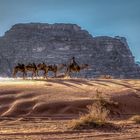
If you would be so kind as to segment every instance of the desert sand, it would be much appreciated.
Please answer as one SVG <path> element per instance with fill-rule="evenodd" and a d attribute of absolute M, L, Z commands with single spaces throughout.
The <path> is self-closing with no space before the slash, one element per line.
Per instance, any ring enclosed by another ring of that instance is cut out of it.
<path fill-rule="evenodd" d="M 136 139 L 140 140 L 140 125 L 136 124 L 129 120 L 130 117 L 134 115 L 140 115 L 140 80 L 128 79 L 130 80 L 124 79 L 80 79 L 76 78 L 70 79 L 59 79 L 51 78 L 46 80 L 40 79 L 33 80 L 29 79 L 25 80 L 19 79 L 11 79 L 0 79 L 0 139 L 17 140 L 21 139 L 24 140 L 62 140 L 67 139 L 94 140 L 92 139 L 101 140 L 107 140 L 111 139 L 115 140 Z M 104 98 L 109 98 L 113 101 L 118 103 L 118 107 L 116 108 L 111 107 L 113 114 L 113 119 L 111 120 L 114 124 L 118 125 L 122 128 L 121 131 L 101 131 L 93 129 L 87 130 L 70 130 L 67 128 L 69 121 L 73 119 L 78 118 L 81 113 L 87 113 L 87 105 L 91 105 L 94 101 L 98 90 Z"/>

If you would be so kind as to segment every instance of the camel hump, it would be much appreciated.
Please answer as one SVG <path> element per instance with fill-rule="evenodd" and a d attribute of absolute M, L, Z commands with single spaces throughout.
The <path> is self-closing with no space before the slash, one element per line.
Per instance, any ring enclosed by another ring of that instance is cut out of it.
<path fill-rule="evenodd" d="M 18 63 L 18 66 L 22 66 L 22 64 Z"/>

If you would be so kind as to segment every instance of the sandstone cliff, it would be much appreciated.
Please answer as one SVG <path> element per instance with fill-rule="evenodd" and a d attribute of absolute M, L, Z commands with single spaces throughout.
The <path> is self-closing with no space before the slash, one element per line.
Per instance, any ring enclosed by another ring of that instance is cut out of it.
<path fill-rule="evenodd" d="M 115 38 L 105 36 L 97 37 L 92 37 L 87 31 L 82 29 L 78 25 L 74 24 L 54 24 L 32 23 L 27 24 L 17 24 L 13 26 L 10 30 L 6 32 L 4 36 L 0 38 L 0 76 L 7 76 L 5 75 L 11 76 L 13 66 L 15 66 L 18 62 L 27 64 L 29 62 L 33 62 L 37 63 L 43 61 L 49 64 L 54 64 L 65 63 L 73 56 L 75 56 L 80 64 L 87 63 L 91 66 L 89 70 L 81 72 L 80 76 L 85 77 L 94 77 L 100 75 L 108 74 L 117 77 L 124 77 L 128 78 L 135 77 L 140 77 L 140 68 L 135 64 L 133 56 L 128 46 L 126 39 L 123 37 L 116 36 Z"/>

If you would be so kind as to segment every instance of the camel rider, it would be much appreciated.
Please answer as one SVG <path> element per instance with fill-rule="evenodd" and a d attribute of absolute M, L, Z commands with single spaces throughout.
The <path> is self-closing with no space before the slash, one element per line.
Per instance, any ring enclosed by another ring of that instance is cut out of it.
<path fill-rule="evenodd" d="M 78 66 L 79 68 L 79 66 L 75 60 L 75 57 L 71 57 L 73 58 L 70 60 L 70 65 L 74 65 L 72 66 L 77 67 Z"/>

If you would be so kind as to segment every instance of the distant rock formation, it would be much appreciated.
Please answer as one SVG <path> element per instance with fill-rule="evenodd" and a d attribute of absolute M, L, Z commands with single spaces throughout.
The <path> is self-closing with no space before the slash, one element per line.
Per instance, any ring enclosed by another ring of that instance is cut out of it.
<path fill-rule="evenodd" d="M 78 25 L 74 24 L 57 24 L 35 23 L 29 23 L 27 24 L 17 24 L 13 26 L 10 30 L 6 32 L 4 36 L 0 38 L 0 76 L 11 76 L 13 66 L 15 66 L 18 62 L 27 64 L 29 62 L 33 62 L 37 63 L 43 61 L 49 64 L 65 63 L 73 56 L 75 56 L 80 64 L 85 63 L 90 64 L 90 69 L 85 71 L 81 72 L 80 76 L 85 77 L 93 77 L 101 75 L 111 75 L 117 77 L 131 78 L 140 77 L 140 70 L 139 66 L 135 64 L 134 58 L 128 46 L 126 39 L 123 37 L 116 36 L 115 38 L 104 36 L 96 37 L 92 37 L 87 31 L 82 29 Z"/>

